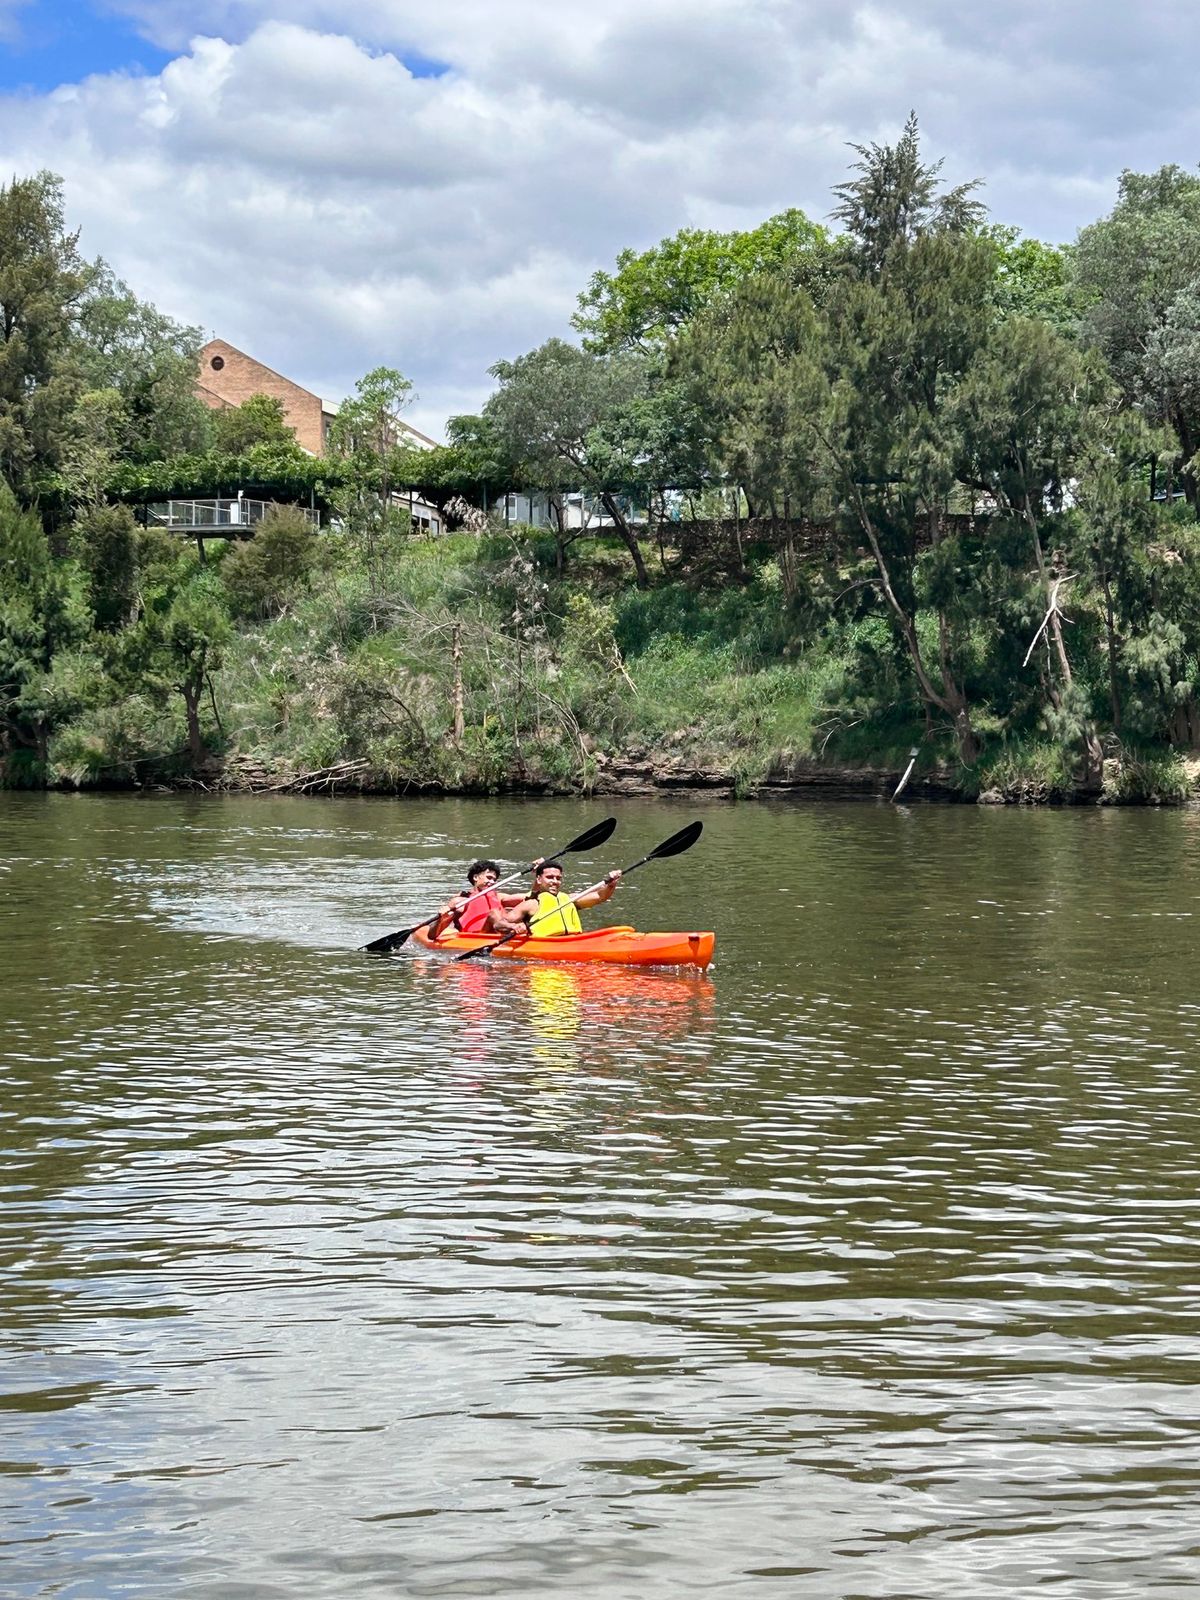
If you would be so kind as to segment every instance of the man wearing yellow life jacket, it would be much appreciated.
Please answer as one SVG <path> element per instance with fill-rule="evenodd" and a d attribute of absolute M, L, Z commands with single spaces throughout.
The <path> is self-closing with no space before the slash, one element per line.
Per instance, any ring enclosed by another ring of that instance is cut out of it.
<path fill-rule="evenodd" d="M 531 887 L 530 897 L 507 912 L 515 926 L 525 922 L 531 937 L 548 937 L 582 932 L 578 911 L 603 903 L 611 898 L 622 875 L 619 869 L 609 873 L 601 885 L 574 900 L 562 891 L 562 869 L 556 862 L 537 868 Z"/>

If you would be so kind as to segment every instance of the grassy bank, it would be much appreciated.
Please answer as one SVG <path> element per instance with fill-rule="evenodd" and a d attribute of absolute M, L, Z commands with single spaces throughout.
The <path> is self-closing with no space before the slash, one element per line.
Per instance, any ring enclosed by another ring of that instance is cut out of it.
<path fill-rule="evenodd" d="M 813 768 L 901 770 L 918 747 L 918 773 L 936 773 L 968 797 L 1044 802 L 1073 799 L 1077 783 L 1068 753 L 1034 731 L 993 727 L 976 766 L 960 765 L 948 730 L 926 723 L 888 623 L 875 611 L 849 612 L 831 601 L 857 575 L 845 570 L 812 576 L 803 594 L 786 594 L 777 561 L 761 551 L 737 583 L 682 572 L 674 552 L 664 551 L 650 589 L 631 588 L 623 552 L 601 539 L 588 541 L 564 575 L 555 573 L 553 546 L 527 530 L 423 539 L 395 534 L 366 550 L 338 535 L 309 536 L 291 531 L 273 560 L 269 535 L 250 546 L 208 545 L 205 567 L 189 548 L 172 550 L 174 593 L 198 589 L 225 619 L 204 664 L 196 713 L 205 753 L 198 764 L 188 737 L 185 700 L 169 670 L 122 681 L 95 637 L 56 662 L 53 691 L 68 709 L 49 741 L 46 778 L 79 787 L 190 780 L 283 783 L 325 773 L 324 782 L 388 791 L 424 787 L 487 792 L 515 786 L 586 791 L 613 759 L 638 759 L 663 772 L 725 778 L 736 792 Z M 1182 764 L 1172 753 L 1113 746 L 1102 798 L 1114 802 L 1179 801 L 1192 790 Z"/>

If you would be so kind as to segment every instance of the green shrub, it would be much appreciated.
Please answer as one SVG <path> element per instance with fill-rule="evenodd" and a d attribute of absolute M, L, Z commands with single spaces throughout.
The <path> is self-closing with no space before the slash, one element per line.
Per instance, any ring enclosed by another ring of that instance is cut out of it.
<path fill-rule="evenodd" d="M 1193 785 L 1180 758 L 1171 751 L 1134 753 L 1126 751 L 1117 759 L 1105 763 L 1102 795 L 1109 803 L 1180 804 L 1193 797 Z"/>
<path fill-rule="evenodd" d="M 221 573 L 233 615 L 244 619 L 272 617 L 286 608 L 297 595 L 308 588 L 316 558 L 317 534 L 308 518 L 299 507 L 281 506 L 272 508 L 258 525 L 252 538 L 228 547 L 221 564 Z"/>
<path fill-rule="evenodd" d="M 976 792 L 997 791 L 1006 801 L 1018 803 L 1042 803 L 1067 800 L 1073 797 L 1077 787 L 1075 774 L 1068 753 L 1057 743 L 1030 740 L 1010 743 L 997 754 L 981 761 L 967 789 Z"/>

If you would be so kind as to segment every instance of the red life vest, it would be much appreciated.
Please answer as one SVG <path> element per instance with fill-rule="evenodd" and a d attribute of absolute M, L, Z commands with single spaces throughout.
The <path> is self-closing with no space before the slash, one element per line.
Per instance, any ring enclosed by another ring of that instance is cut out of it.
<path fill-rule="evenodd" d="M 456 919 L 456 927 L 461 934 L 475 934 L 487 931 L 486 925 L 491 912 L 502 910 L 500 896 L 492 889 L 474 899 Z"/>

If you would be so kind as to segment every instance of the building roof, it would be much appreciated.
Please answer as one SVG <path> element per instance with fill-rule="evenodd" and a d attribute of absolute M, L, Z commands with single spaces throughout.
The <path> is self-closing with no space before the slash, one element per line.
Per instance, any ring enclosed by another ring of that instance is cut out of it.
<path fill-rule="evenodd" d="M 309 396 L 319 404 L 323 416 L 336 416 L 340 408 L 340 403 L 322 398 L 314 391 L 270 367 L 265 363 L 224 339 L 214 338 L 206 343 L 200 353 L 201 361 L 215 346 L 232 351 L 274 377 Z M 400 429 L 422 448 L 436 448 L 436 441 L 411 425 L 399 416 L 396 420 Z M 210 394 L 219 405 L 226 406 L 230 403 L 198 380 L 196 388 Z"/>

